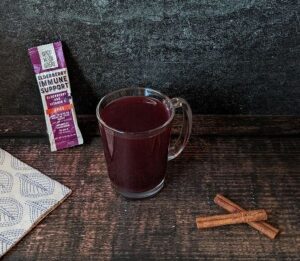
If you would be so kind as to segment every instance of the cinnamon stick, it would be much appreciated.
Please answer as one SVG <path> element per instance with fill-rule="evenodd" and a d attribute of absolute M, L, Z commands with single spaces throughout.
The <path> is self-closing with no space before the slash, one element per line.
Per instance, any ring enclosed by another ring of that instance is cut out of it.
<path fill-rule="evenodd" d="M 274 239 L 279 232 L 279 229 L 276 228 L 266 222 L 262 221 L 257 221 L 259 222 L 248 222 L 249 225 L 255 229 L 259 231 L 271 239 Z M 237 213 L 235 212 L 245 211 L 245 209 L 241 208 L 241 207 L 222 195 L 218 193 L 214 199 L 214 202 L 221 207 L 231 213 Z"/>
<path fill-rule="evenodd" d="M 200 217 L 196 218 L 197 227 L 200 228 L 207 228 L 220 226 L 225 225 L 233 224 L 246 223 L 254 221 L 258 221 L 267 220 L 267 214 L 265 210 L 254 210 L 250 211 L 243 211 L 231 214 L 219 215 L 212 216 L 206 217 Z"/>

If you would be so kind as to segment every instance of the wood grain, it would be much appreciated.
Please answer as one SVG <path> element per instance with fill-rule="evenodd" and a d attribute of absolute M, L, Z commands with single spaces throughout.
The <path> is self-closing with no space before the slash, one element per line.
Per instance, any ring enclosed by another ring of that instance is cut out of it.
<path fill-rule="evenodd" d="M 50 153 L 47 137 L 34 134 L 36 130 L 27 130 L 32 136 L 23 137 L 14 131 L 15 137 L 4 135 L 0 137 L 0 147 L 54 179 L 70 187 L 73 191 L 69 199 L 53 212 L 5 256 L 4 260 L 159 260 L 258 260 L 295 260 L 299 257 L 300 169 L 300 137 L 296 135 L 289 136 L 283 133 L 293 133 L 292 127 L 295 121 L 282 120 L 283 126 L 291 126 L 283 131 L 279 130 L 283 135 L 267 136 L 236 136 L 232 133 L 226 136 L 210 135 L 193 135 L 188 146 L 181 156 L 168 164 L 166 187 L 156 196 L 149 199 L 132 201 L 122 198 L 111 188 L 106 169 L 101 141 L 98 136 L 90 137 L 87 144 L 58 152 Z M 269 222 L 283 231 L 273 242 L 244 224 L 199 231 L 195 225 L 195 218 L 199 215 L 213 215 L 225 213 L 212 201 L 216 193 L 222 193 L 246 209 L 263 208 L 269 210 Z M 226 120 L 214 121 L 214 126 L 222 126 Z M 265 129 L 272 129 L 279 121 L 275 121 L 274 125 L 265 125 Z M 23 125 L 32 126 L 33 119 L 29 122 L 24 120 Z M 6 128 L 16 131 L 15 127 L 6 123 Z M 256 120 L 252 120 L 247 124 L 255 126 Z M 196 130 L 201 128 L 196 121 L 194 126 Z M 237 121 L 246 124 L 246 120 Z M 2 129 L 5 124 L 1 122 Z"/>

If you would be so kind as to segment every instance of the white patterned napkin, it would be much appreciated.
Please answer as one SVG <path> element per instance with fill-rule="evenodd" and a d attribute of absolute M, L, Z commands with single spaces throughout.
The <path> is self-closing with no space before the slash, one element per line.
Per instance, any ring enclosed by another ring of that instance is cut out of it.
<path fill-rule="evenodd" d="M 64 200 L 71 192 L 71 190 L 17 159 L 7 152 L 1 149 L 0 150 L 0 257 L 2 256 L 22 238 L 48 214 Z"/>

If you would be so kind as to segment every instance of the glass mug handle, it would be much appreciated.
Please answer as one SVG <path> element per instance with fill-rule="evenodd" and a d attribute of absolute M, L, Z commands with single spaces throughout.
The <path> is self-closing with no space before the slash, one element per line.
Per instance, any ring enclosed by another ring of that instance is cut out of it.
<path fill-rule="evenodd" d="M 186 145 L 189 139 L 191 133 L 192 125 L 192 112 L 190 107 L 186 100 L 185 100 L 181 98 L 172 98 L 171 101 L 176 111 L 177 108 L 182 108 L 183 121 L 180 132 L 179 136 L 173 145 L 170 144 L 168 154 L 168 161 L 169 161 L 175 158 L 182 152 Z"/>

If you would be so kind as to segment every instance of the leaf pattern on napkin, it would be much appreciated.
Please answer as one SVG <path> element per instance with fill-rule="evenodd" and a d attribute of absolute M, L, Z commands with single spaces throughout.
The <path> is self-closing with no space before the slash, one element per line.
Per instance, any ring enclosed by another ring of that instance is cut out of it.
<path fill-rule="evenodd" d="M 28 165 L 24 163 L 16 158 L 12 156 L 11 157 L 11 167 L 15 169 L 16 170 L 20 170 L 18 171 L 23 170 L 21 171 L 26 170 L 32 170 L 32 168 Z"/>
<path fill-rule="evenodd" d="M 48 177 L 39 171 L 22 162 L 4 150 L 0 149 L 0 258 L 38 223 L 51 211 L 64 200 L 71 191 L 68 188 Z"/>
<path fill-rule="evenodd" d="M 28 201 L 25 203 L 29 206 L 30 212 L 30 219 L 31 223 L 33 223 L 42 215 L 53 206 L 57 203 L 57 201 L 53 199 L 41 199 L 43 200 L 32 201 Z"/>
<path fill-rule="evenodd" d="M 21 184 L 20 187 L 20 192 L 22 196 L 29 197 L 38 197 L 43 196 L 50 195 L 53 193 L 55 184 L 54 181 L 41 173 L 37 172 L 31 172 L 29 173 L 18 173 L 16 174 L 19 178 Z"/>
<path fill-rule="evenodd" d="M 11 229 L 13 230 L 8 230 L 0 232 L 0 251 L 1 253 L 5 253 L 24 233 L 25 231 L 22 229 Z"/>
<path fill-rule="evenodd" d="M 0 150 L 0 164 L 1 166 L 4 162 L 5 158 L 5 150 L 4 152 L 1 148 Z"/>
<path fill-rule="evenodd" d="M 16 200 L 12 198 L 6 197 L 4 198 L 0 198 L 0 227 L 9 226 L 11 226 L 17 224 L 21 221 L 23 214 L 23 208 L 21 204 Z"/>
<path fill-rule="evenodd" d="M 68 194 L 70 193 L 70 189 L 63 185 L 61 187 L 62 192 L 62 196 L 64 197 Z"/>
<path fill-rule="evenodd" d="M 7 193 L 11 191 L 13 184 L 13 176 L 9 173 L 5 171 L 1 170 L 0 171 L 0 193 Z"/>

